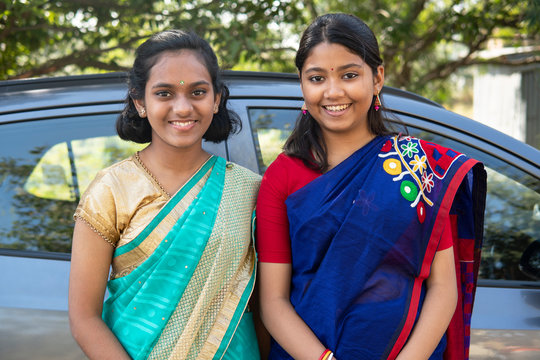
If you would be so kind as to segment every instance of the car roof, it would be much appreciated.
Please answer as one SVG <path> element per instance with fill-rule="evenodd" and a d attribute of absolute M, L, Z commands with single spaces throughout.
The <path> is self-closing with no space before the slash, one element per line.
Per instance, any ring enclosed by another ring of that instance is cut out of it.
<path fill-rule="evenodd" d="M 127 89 L 127 74 L 122 72 L 114 73 L 108 73 L 13 80 L 9 81 L 0 81 L 0 115 L 17 112 L 23 112 L 46 108 L 57 107 L 78 106 L 99 103 L 124 102 Z M 223 76 L 231 91 L 231 98 L 262 98 L 301 99 L 302 95 L 300 90 L 298 75 L 290 73 L 254 72 L 246 71 L 224 71 Z M 434 102 L 415 94 L 401 90 L 385 87 L 385 93 L 434 106 L 441 107 Z M 279 91 L 275 90 L 275 85 L 279 85 Z"/>

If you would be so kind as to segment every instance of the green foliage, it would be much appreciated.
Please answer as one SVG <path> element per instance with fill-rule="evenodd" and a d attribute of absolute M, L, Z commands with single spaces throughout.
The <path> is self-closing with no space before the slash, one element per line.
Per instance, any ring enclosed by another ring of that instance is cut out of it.
<path fill-rule="evenodd" d="M 134 50 L 141 42 L 152 34 L 165 29 L 178 28 L 193 30 L 210 41 L 219 56 L 224 68 L 230 68 L 240 63 L 245 63 L 258 70 L 291 69 L 287 64 L 294 49 L 281 46 L 281 35 L 278 29 L 270 29 L 277 24 L 290 24 L 300 17 L 300 12 L 288 2 L 243 0 L 227 2 L 198 0 L 190 1 L 103 0 L 71 1 L 15 0 L 11 1 L 4 0 L 0 5 L 0 76 L 4 79 L 10 79 L 83 72 L 90 68 L 94 71 L 124 71 L 130 66 Z"/>
<path fill-rule="evenodd" d="M 540 0 L 431 0 L 418 0 L 406 2 L 391 0 L 379 0 L 377 1 L 324 1 L 316 2 L 316 6 L 321 12 L 334 11 L 350 12 L 365 20 L 375 33 L 379 40 L 386 69 L 386 84 L 402 88 L 425 95 L 437 101 L 445 101 L 452 90 L 452 84 L 442 82 L 459 69 L 482 61 L 479 57 L 479 51 L 485 49 L 488 43 L 497 40 L 504 46 L 517 46 L 530 43 L 539 43 L 540 21 Z"/>
<path fill-rule="evenodd" d="M 2 0 L 0 7 L 0 76 L 4 79 L 22 78 L 49 75 L 103 71 L 122 71 L 128 68 L 132 60 L 134 48 L 154 32 L 171 28 L 192 29 L 210 41 L 219 56 L 223 67 L 246 70 L 294 72 L 294 54 L 300 34 L 317 15 L 329 12 L 342 12 L 353 13 L 366 21 L 378 37 L 386 67 L 387 84 L 428 95 L 444 102 L 452 88 L 442 82 L 460 68 L 486 61 L 477 54 L 495 40 L 506 47 L 540 43 L 540 0 L 415 0 L 406 2 L 393 0 L 362 1 L 354 0 L 289 0 L 285 1 L 265 0 L 239 0 L 229 1 L 191 0 L 187 1 L 107 0 L 50 1 L 40 0 Z"/>

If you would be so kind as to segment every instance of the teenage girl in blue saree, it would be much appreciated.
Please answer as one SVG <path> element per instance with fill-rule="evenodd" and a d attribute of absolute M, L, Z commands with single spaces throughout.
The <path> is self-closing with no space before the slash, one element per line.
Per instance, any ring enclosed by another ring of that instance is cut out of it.
<path fill-rule="evenodd" d="M 450 149 L 412 137 L 393 134 L 383 120 L 379 94 L 384 84 L 384 70 L 375 36 L 361 20 L 351 15 L 331 14 L 317 18 L 303 34 L 296 58 L 305 104 L 305 108 L 285 146 L 285 151 L 270 166 L 263 177 L 257 205 L 257 245 L 259 258 L 261 313 L 263 321 L 273 338 L 269 359 L 343 360 L 406 359 L 464 359 L 468 357 L 469 327 L 481 245 L 485 194 L 485 172 L 478 162 Z"/>
<path fill-rule="evenodd" d="M 84 352 L 93 359 L 257 359 L 259 355 L 251 314 L 246 311 L 255 280 L 255 255 L 251 240 L 253 212 L 260 179 L 257 174 L 203 151 L 202 140 L 217 142 L 225 140 L 239 125 L 238 117 L 227 109 L 228 90 L 221 80 L 216 56 L 206 41 L 191 33 L 173 30 L 154 35 L 138 48 L 133 68 L 129 75 L 129 92 L 124 110 L 117 120 L 117 131 L 121 138 L 140 143 L 150 143 L 144 150 L 100 172 L 82 197 L 75 215 L 69 294 L 69 311 L 72 333 Z M 109 291 L 109 298 L 103 303 L 106 285 Z"/>

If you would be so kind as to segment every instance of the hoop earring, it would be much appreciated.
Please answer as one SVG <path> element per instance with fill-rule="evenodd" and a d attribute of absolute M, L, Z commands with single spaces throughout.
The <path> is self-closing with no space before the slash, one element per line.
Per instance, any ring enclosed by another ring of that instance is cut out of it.
<path fill-rule="evenodd" d="M 379 97 L 379 93 L 377 93 L 376 96 L 374 104 L 374 108 L 376 112 L 377 111 L 380 109 L 381 105 L 380 99 Z"/>
<path fill-rule="evenodd" d="M 306 115 L 307 113 L 307 108 L 305 104 L 304 102 L 301 108 L 303 115 Z"/>

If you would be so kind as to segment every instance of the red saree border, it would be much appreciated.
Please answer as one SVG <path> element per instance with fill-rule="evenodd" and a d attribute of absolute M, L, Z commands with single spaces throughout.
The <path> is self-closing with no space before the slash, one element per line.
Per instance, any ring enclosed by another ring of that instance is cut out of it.
<path fill-rule="evenodd" d="M 479 162 L 473 159 L 468 159 L 456 172 L 451 181 L 440 205 L 434 224 L 432 233 L 430 237 L 419 275 L 414 281 L 409 308 L 404 325 L 387 358 L 388 360 L 395 359 L 405 344 L 410 334 L 417 315 L 423 280 L 428 276 L 435 253 L 437 249 L 439 240 L 442 233 L 442 227 L 439 225 L 449 216 L 449 212 L 453 201 L 458 189 L 467 173 Z"/>

